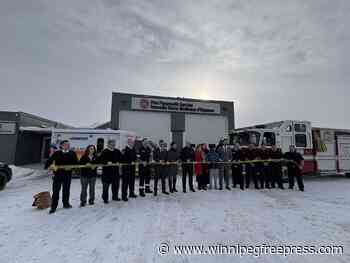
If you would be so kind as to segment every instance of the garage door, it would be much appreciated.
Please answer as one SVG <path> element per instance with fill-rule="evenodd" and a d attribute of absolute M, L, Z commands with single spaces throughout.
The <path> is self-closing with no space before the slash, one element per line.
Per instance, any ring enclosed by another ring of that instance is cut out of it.
<path fill-rule="evenodd" d="M 165 140 L 169 144 L 170 140 L 171 115 L 167 113 L 142 112 L 135 111 L 120 111 L 119 116 L 119 128 L 123 130 L 133 131 L 137 134 L 135 135 L 150 139 L 157 143 L 161 139 Z"/>
<path fill-rule="evenodd" d="M 214 144 L 218 144 L 219 140 L 228 134 L 228 122 L 227 117 L 222 116 L 202 115 L 188 114 L 190 115 L 186 115 L 185 128 L 186 129 L 185 134 L 185 140 L 195 144 L 203 143 Z"/>

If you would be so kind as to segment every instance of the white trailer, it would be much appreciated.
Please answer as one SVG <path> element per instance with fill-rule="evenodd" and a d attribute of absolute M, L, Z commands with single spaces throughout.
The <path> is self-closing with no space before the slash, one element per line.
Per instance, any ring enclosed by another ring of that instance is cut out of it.
<path fill-rule="evenodd" d="M 51 137 L 51 147 L 52 151 L 59 148 L 60 142 L 64 140 L 69 140 L 71 149 L 75 151 L 80 159 L 83 153 L 88 145 L 94 145 L 97 147 L 97 151 L 100 152 L 105 148 L 106 148 L 108 140 L 115 140 L 117 149 L 121 150 L 126 147 L 127 144 L 130 140 L 134 142 L 136 139 L 136 135 L 133 131 L 115 130 L 89 129 L 53 129 Z"/>
<path fill-rule="evenodd" d="M 287 120 L 277 122 L 269 123 L 247 127 L 234 130 L 230 133 L 230 138 L 231 144 L 239 143 L 243 148 L 253 143 L 257 146 L 265 145 L 268 147 L 275 145 L 282 150 L 283 153 L 289 150 L 290 145 L 295 145 L 298 152 L 303 155 L 305 162 L 303 173 L 339 174 L 350 174 L 350 130 L 346 130 L 325 128 L 313 128 L 310 121 L 305 121 Z"/>

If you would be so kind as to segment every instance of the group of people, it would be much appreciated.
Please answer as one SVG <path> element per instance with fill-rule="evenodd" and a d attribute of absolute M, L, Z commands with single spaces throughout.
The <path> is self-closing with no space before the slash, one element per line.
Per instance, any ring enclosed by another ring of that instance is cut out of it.
<path fill-rule="evenodd" d="M 284 154 L 275 146 L 268 148 L 264 146 L 259 148 L 252 144 L 245 148 L 241 147 L 237 144 L 231 147 L 225 139 L 217 145 L 211 144 L 200 144 L 196 146 L 188 142 L 185 147 L 179 150 L 173 141 L 168 149 L 168 144 L 161 139 L 156 146 L 145 138 L 138 146 L 133 141 L 129 141 L 126 147 L 121 151 L 117 149 L 114 140 L 109 140 L 106 149 L 98 153 L 94 145 L 89 145 L 79 160 L 75 152 L 70 149 L 69 141 L 65 140 L 60 143 L 60 149 L 54 152 L 46 163 L 45 167 L 72 165 L 81 165 L 80 172 L 81 187 L 80 206 L 93 205 L 95 200 L 95 185 L 99 169 L 95 164 L 103 164 L 101 178 L 103 188 L 101 197 L 106 205 L 109 201 L 109 192 L 111 187 L 113 201 L 126 201 L 130 198 L 136 198 L 135 183 L 135 175 L 138 169 L 139 181 L 139 196 L 144 197 L 148 194 L 158 195 L 159 181 L 161 185 L 161 192 L 166 195 L 176 192 L 178 168 L 182 167 L 182 190 L 185 194 L 188 190 L 196 193 L 194 186 L 194 176 L 198 184 L 198 190 L 204 191 L 209 189 L 230 190 L 239 186 L 241 190 L 249 188 L 252 180 L 255 189 L 272 188 L 278 187 L 284 190 L 282 178 L 282 159 L 287 161 L 289 185 L 290 190 L 294 188 L 294 178 L 297 179 L 299 190 L 304 191 L 304 187 L 301 172 L 303 168 L 303 157 L 296 151 L 294 146 L 290 146 L 290 151 Z M 69 201 L 72 170 L 59 168 L 53 170 L 53 186 L 52 203 L 50 213 L 54 213 L 58 207 L 59 194 L 62 187 L 62 199 L 64 208 L 72 208 Z M 153 176 L 153 188 L 151 188 L 151 180 Z M 89 189 L 89 200 L 87 193 Z"/>
<path fill-rule="evenodd" d="M 270 148 L 263 146 L 259 148 L 252 143 L 246 148 L 242 148 L 237 143 L 232 149 L 225 141 L 217 145 L 209 145 L 209 150 L 205 144 L 198 145 L 195 152 L 195 173 L 197 177 L 198 185 L 198 189 L 205 190 L 213 188 L 223 190 L 224 186 L 227 190 L 231 190 L 231 185 L 234 189 L 238 184 L 241 190 L 249 188 L 252 180 L 255 189 L 266 189 L 277 188 L 284 189 L 282 177 L 282 164 L 285 163 L 288 168 L 289 189 L 294 189 L 294 180 L 296 177 L 299 190 L 304 191 L 304 187 L 301 173 L 304 163 L 302 155 L 297 152 L 295 146 L 290 146 L 290 151 L 284 154 L 274 145 Z"/>

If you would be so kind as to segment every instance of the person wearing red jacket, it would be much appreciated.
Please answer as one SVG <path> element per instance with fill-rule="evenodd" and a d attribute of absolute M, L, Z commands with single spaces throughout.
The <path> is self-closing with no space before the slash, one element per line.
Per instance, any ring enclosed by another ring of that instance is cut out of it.
<path fill-rule="evenodd" d="M 205 190 L 206 186 L 204 175 L 204 168 L 202 162 L 205 161 L 205 154 L 202 147 L 204 147 L 200 144 L 199 144 L 196 149 L 195 156 L 195 163 L 196 161 L 195 168 L 195 172 L 198 184 L 198 190 Z"/>

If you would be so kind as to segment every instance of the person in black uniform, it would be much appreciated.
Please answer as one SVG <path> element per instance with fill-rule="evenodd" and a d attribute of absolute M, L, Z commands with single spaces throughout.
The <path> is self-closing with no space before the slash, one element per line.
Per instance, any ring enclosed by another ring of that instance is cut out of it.
<path fill-rule="evenodd" d="M 206 190 L 207 190 L 207 187 L 210 182 L 209 179 L 209 164 L 205 162 L 202 164 L 203 176 L 203 189 Z M 203 149 L 205 157 L 207 155 L 209 151 L 208 146 L 207 144 L 203 143 Z"/>
<path fill-rule="evenodd" d="M 162 140 L 159 141 L 159 146 L 156 147 L 153 153 L 153 158 L 155 163 L 155 167 L 154 188 L 154 196 L 157 196 L 158 192 L 158 180 L 160 179 L 161 181 L 162 193 L 168 195 L 170 194 L 166 190 L 166 179 L 168 175 L 168 166 L 164 165 L 167 161 L 167 157 L 168 153 L 167 148 L 167 144 Z M 171 187 L 169 184 L 169 189 L 171 189 Z"/>
<path fill-rule="evenodd" d="M 179 161 L 179 153 L 177 149 L 177 146 L 175 142 L 172 142 L 170 146 L 170 148 L 167 153 L 167 162 L 170 163 L 167 167 L 167 173 L 169 184 L 169 189 L 170 193 L 177 192 L 176 185 L 177 180 L 178 166 L 177 162 Z"/>
<path fill-rule="evenodd" d="M 283 185 L 282 176 L 282 168 L 281 161 L 277 161 L 282 159 L 283 155 L 280 149 L 279 149 L 274 145 L 273 145 L 270 152 L 270 158 L 272 162 L 270 163 L 271 171 L 271 187 L 274 188 L 276 187 L 276 182 L 280 189 L 284 189 Z"/>
<path fill-rule="evenodd" d="M 89 204 L 92 205 L 94 204 L 95 196 L 95 187 L 96 179 L 97 175 L 96 168 L 82 168 L 81 171 L 80 179 L 81 183 L 81 193 L 80 198 L 81 202 L 80 206 L 83 207 L 86 205 L 87 199 L 87 189 L 89 186 Z M 80 158 L 79 163 L 81 165 L 86 165 L 98 163 L 96 161 L 96 149 L 94 145 L 89 145 L 86 149 L 84 155 Z"/>
<path fill-rule="evenodd" d="M 242 164 L 233 163 L 232 166 L 232 187 L 235 188 L 236 188 L 237 184 L 239 184 L 241 190 L 244 190 L 244 182 L 243 173 L 243 168 Z M 239 144 L 235 144 L 232 150 L 232 162 L 235 162 L 244 161 L 244 158 L 243 153 L 240 149 L 240 148 Z"/>
<path fill-rule="evenodd" d="M 128 182 L 126 190 L 129 189 L 129 198 L 136 198 L 137 196 L 135 193 L 135 164 L 133 165 L 137 160 L 137 156 L 133 141 L 129 140 L 127 145 L 123 151 L 123 163 L 128 165 L 123 165 L 123 179 L 125 178 Z M 125 191 L 123 196 L 123 200 L 125 201 L 129 200 L 127 198 L 127 191 Z"/>
<path fill-rule="evenodd" d="M 112 200 L 116 201 L 120 201 L 118 195 L 120 183 L 120 178 L 119 167 L 113 166 L 108 167 L 103 167 L 103 173 L 101 177 L 103 188 L 102 198 L 106 205 L 109 201 L 109 187 L 111 184 L 112 192 Z M 122 160 L 122 155 L 119 149 L 115 149 L 115 141 L 110 139 L 107 143 L 107 148 L 103 150 L 99 158 L 98 159 L 100 163 L 105 164 L 111 164 L 120 163 Z M 124 179 L 123 182 L 124 184 Z"/>
<path fill-rule="evenodd" d="M 139 151 L 140 160 L 139 171 L 140 180 L 139 183 L 139 193 L 141 197 L 145 197 L 145 193 L 153 193 L 150 189 L 150 164 L 151 152 L 152 152 L 147 140 L 148 139 L 143 139 L 142 141 L 142 145 Z"/>
<path fill-rule="evenodd" d="M 49 213 L 51 214 L 55 212 L 57 208 L 59 199 L 59 194 L 62 186 L 62 195 L 63 195 L 62 199 L 64 208 L 68 209 L 72 207 L 69 201 L 72 170 L 57 169 L 59 170 L 54 171 L 53 182 L 53 189 L 51 209 Z M 70 145 L 68 140 L 63 140 L 60 144 L 60 150 L 54 152 L 52 156 L 48 159 L 45 165 L 46 169 L 54 163 L 56 165 L 74 165 L 78 164 L 78 160 L 77 156 L 75 152 L 70 150 Z"/>
<path fill-rule="evenodd" d="M 257 171 L 256 167 L 257 167 L 256 163 L 248 163 L 250 164 L 246 164 L 246 188 L 248 189 L 250 185 L 250 180 L 253 179 L 253 184 L 254 182 L 255 189 L 259 189 L 257 177 Z M 250 144 L 248 148 L 245 152 L 245 157 L 246 161 L 253 161 L 258 159 L 257 150 L 254 144 Z"/>
<path fill-rule="evenodd" d="M 270 149 L 266 148 L 265 145 L 261 145 L 263 146 L 259 149 L 259 158 L 262 160 L 267 160 L 266 162 L 262 162 L 258 164 L 260 175 L 259 173 L 260 188 L 263 189 L 266 187 L 268 189 L 270 189 L 271 181 L 271 172 L 270 165 L 268 161 L 270 158 Z"/>
<path fill-rule="evenodd" d="M 301 172 L 303 169 L 304 163 L 304 159 L 300 153 L 296 152 L 296 149 L 294 145 L 290 145 L 290 151 L 284 154 L 284 159 L 289 160 L 287 164 L 288 169 L 289 189 L 293 189 L 294 187 L 294 176 L 297 180 L 298 187 L 300 191 L 304 191 L 304 186 Z"/>
<path fill-rule="evenodd" d="M 180 158 L 182 162 L 182 180 L 183 192 L 186 193 L 186 177 L 188 176 L 189 183 L 189 187 L 192 192 L 195 192 L 193 185 L 193 175 L 194 171 L 193 167 L 194 167 L 193 163 L 195 160 L 195 152 L 190 143 L 188 141 L 185 146 L 182 150 L 180 154 Z"/>

